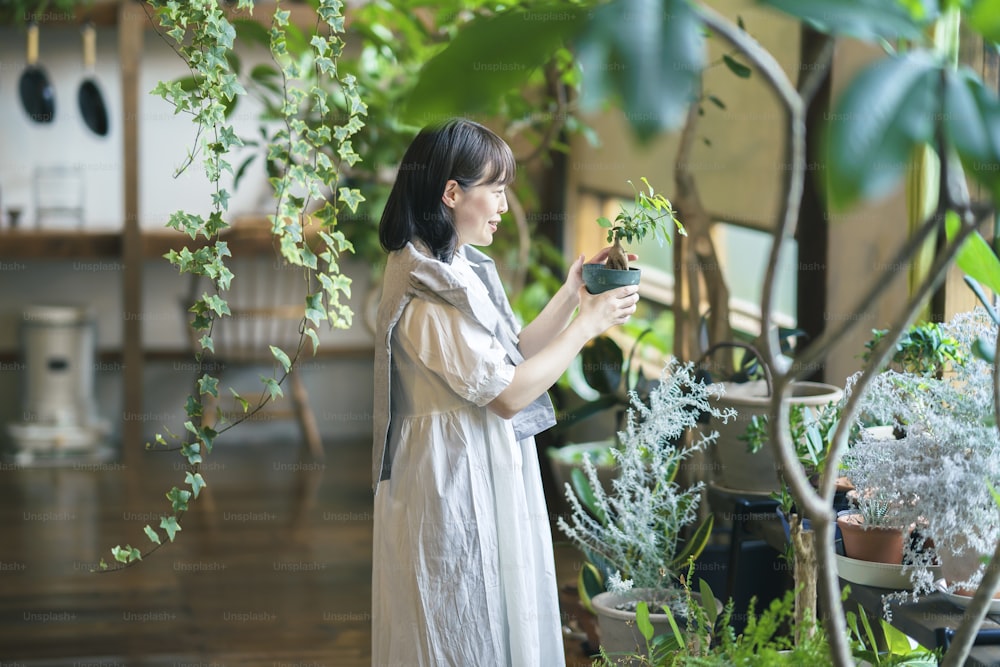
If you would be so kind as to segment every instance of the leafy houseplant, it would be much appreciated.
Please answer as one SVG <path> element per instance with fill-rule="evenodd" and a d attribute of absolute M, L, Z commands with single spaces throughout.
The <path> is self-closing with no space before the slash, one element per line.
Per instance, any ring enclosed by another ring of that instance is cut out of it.
<path fill-rule="evenodd" d="M 865 428 L 845 455 L 842 467 L 861 497 L 877 494 L 890 503 L 900 525 L 918 525 L 922 536 L 933 543 L 936 553 L 923 550 L 924 540 L 904 542 L 904 562 L 912 565 L 911 579 L 916 593 L 933 591 L 934 576 L 930 568 L 935 556 L 941 559 L 942 570 L 950 588 L 975 588 L 984 571 L 977 557 L 993 552 L 1000 530 L 1000 521 L 989 486 L 1000 484 L 1000 441 L 994 416 L 993 366 L 971 352 L 978 341 L 985 339 L 991 348 L 996 342 L 995 325 L 982 308 L 959 314 L 941 327 L 942 335 L 954 339 L 961 363 L 955 363 L 943 378 L 934 373 L 885 371 L 877 375 L 860 398 L 861 415 L 893 426 L 897 437 L 887 439 Z M 949 571 L 949 555 L 960 556 L 968 552 L 975 555 L 973 570 L 959 574 Z M 854 377 L 848 384 L 852 392 Z"/>
<path fill-rule="evenodd" d="M 633 203 L 629 209 L 623 204 L 614 221 L 602 216 L 597 221 L 600 226 L 607 229 L 607 242 L 612 244 L 605 264 L 586 264 L 583 268 L 584 280 L 590 293 L 599 293 L 623 285 L 638 284 L 641 271 L 629 266 L 627 254 L 622 246 L 622 242 L 631 243 L 641 241 L 647 237 L 656 238 L 661 243 L 670 241 L 670 222 L 680 235 L 684 235 L 685 231 L 681 222 L 677 219 L 671 203 L 661 193 L 657 193 L 644 176 L 641 180 L 646 190 L 636 188 L 632 181 L 628 181 L 634 192 Z"/>
<path fill-rule="evenodd" d="M 599 572 L 609 589 L 590 601 L 597 610 L 603 597 L 617 594 L 646 599 L 658 608 L 666 604 L 677 604 L 682 600 L 676 578 L 687 562 L 696 557 L 706 545 L 712 526 L 711 516 L 702 523 L 682 546 L 682 534 L 685 528 L 696 521 L 702 483 L 683 490 L 675 480 L 680 464 L 694 452 L 712 442 L 714 435 L 703 435 L 689 447 L 680 448 L 675 443 L 684 433 L 695 426 L 701 413 L 708 413 L 720 419 L 733 418 L 733 412 L 720 410 L 710 401 L 718 395 L 718 389 L 693 379 L 693 365 L 673 362 L 665 367 L 660 383 L 650 393 L 648 406 L 635 397 L 628 412 L 626 429 L 620 434 L 621 448 L 613 451 L 619 465 L 619 474 L 612 482 L 612 492 L 605 492 L 590 461 L 585 459 L 581 482 L 565 488 L 572 509 L 569 521 L 559 516 L 557 525 L 583 553 Z M 602 644 L 615 632 L 599 612 Z"/>

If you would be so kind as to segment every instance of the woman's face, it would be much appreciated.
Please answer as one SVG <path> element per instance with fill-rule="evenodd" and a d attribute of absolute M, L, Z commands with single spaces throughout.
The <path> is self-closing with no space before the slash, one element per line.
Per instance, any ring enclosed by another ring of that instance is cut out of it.
<path fill-rule="evenodd" d="M 480 183 L 463 189 L 455 180 L 448 180 L 442 199 L 445 205 L 452 209 L 453 220 L 458 237 L 458 246 L 468 244 L 476 246 L 489 246 L 501 220 L 501 215 L 507 211 L 506 186 L 496 183 Z"/>

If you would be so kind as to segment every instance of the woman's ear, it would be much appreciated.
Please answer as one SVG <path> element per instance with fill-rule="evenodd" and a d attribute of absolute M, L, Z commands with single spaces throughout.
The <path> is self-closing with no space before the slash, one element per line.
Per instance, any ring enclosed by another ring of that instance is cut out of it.
<path fill-rule="evenodd" d="M 451 208 L 455 207 L 461 188 L 457 181 L 453 179 L 450 179 L 446 182 L 444 191 L 442 195 L 442 201 L 447 207 Z"/>

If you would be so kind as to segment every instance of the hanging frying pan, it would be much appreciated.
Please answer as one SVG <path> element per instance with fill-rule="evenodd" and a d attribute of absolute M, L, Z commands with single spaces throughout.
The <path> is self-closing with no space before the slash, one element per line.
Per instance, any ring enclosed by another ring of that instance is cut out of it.
<path fill-rule="evenodd" d="M 37 64 L 38 58 L 38 28 L 37 24 L 32 23 L 27 26 L 27 46 L 26 67 L 20 76 L 19 89 L 22 105 L 28 115 L 34 122 L 43 123 L 53 122 L 55 110 L 55 92 L 44 70 Z"/>
<path fill-rule="evenodd" d="M 96 30 L 93 24 L 87 23 L 82 30 L 83 40 L 83 56 L 86 79 L 81 83 L 78 93 L 78 106 L 85 123 L 91 131 L 100 136 L 105 136 L 108 131 L 108 116 L 102 93 L 95 80 L 96 46 Z"/>

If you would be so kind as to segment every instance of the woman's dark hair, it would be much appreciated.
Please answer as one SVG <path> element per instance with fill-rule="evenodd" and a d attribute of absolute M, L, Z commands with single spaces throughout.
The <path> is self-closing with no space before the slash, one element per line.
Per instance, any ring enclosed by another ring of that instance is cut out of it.
<path fill-rule="evenodd" d="M 400 249 L 415 238 L 422 240 L 437 259 L 450 264 L 457 242 L 457 234 L 449 209 L 441 200 L 448 180 L 455 180 L 463 189 L 478 183 L 507 185 L 515 179 L 515 162 L 509 146 L 490 129 L 467 119 L 452 119 L 441 124 L 426 127 L 418 133 L 403 156 L 396 179 L 385 206 L 379 226 L 379 237 L 382 247 L 388 252 Z"/>

